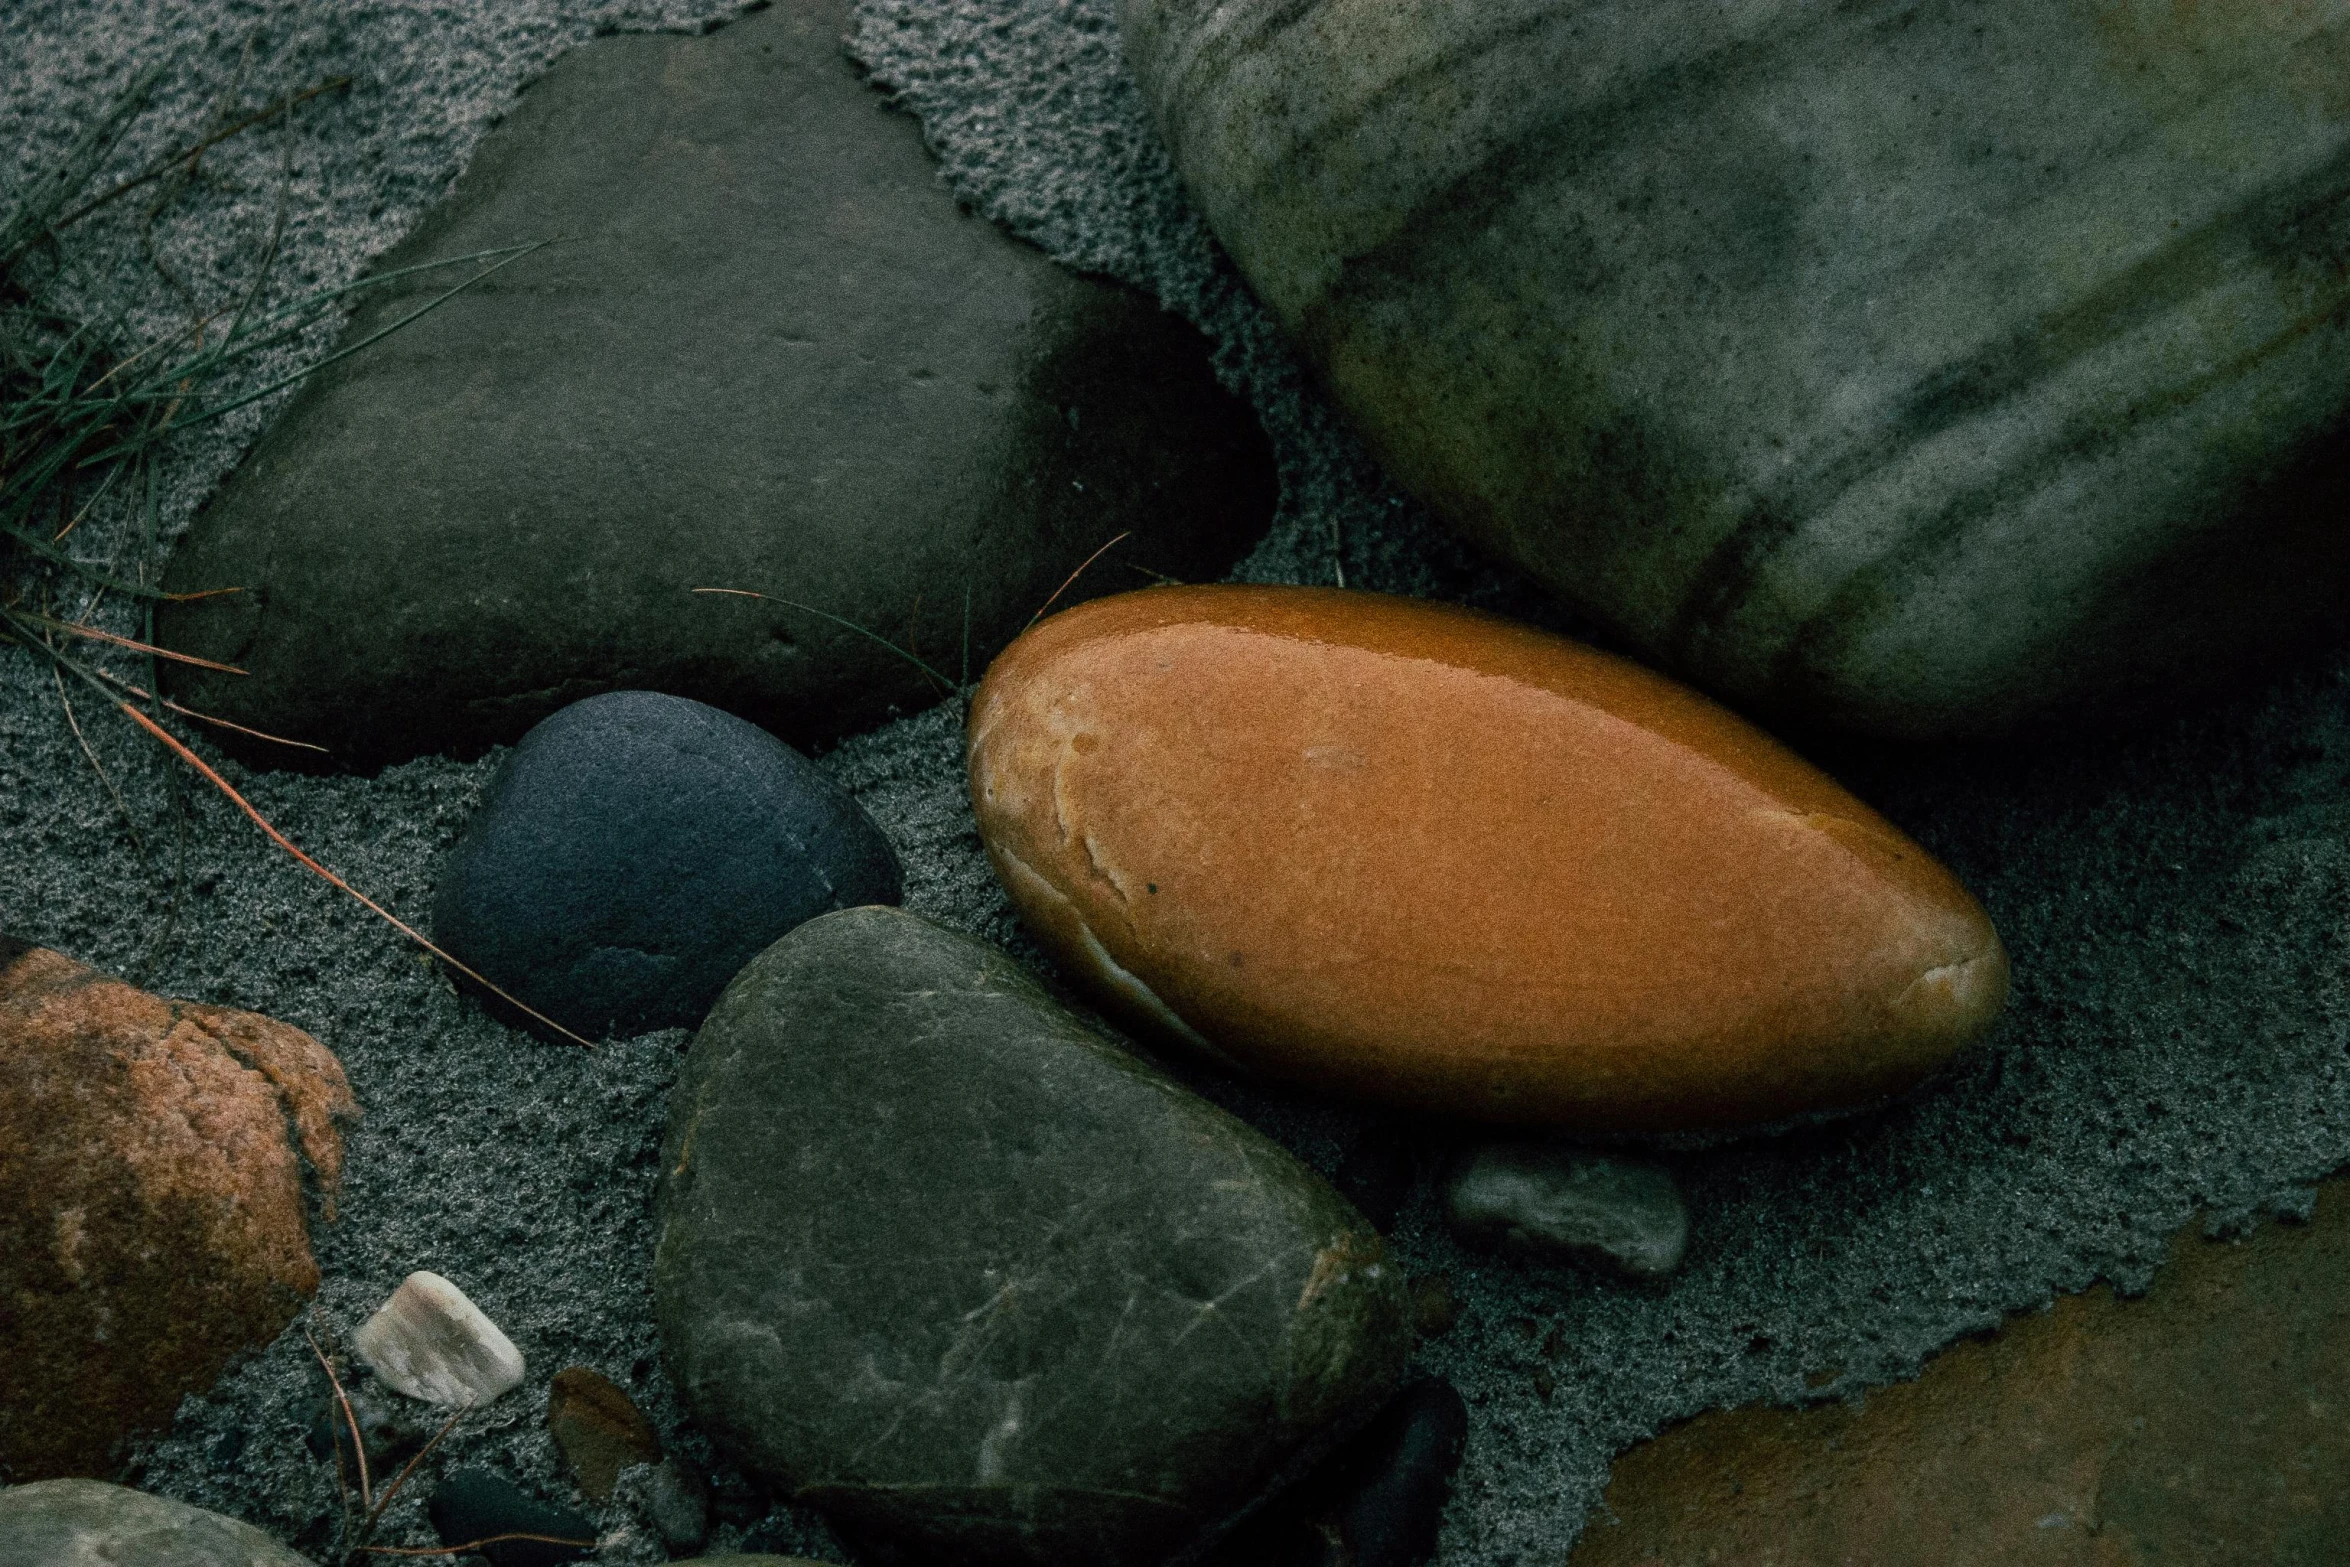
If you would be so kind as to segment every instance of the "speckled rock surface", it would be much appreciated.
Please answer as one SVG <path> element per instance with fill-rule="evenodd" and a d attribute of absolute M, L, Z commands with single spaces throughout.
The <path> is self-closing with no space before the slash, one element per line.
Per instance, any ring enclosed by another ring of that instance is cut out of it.
<path fill-rule="evenodd" d="M 230 1361 L 271 1341 L 320 1283 L 308 1236 L 305 1160 L 330 1202 L 343 1163 L 338 1123 L 358 1111 L 337 1059 L 303 1031 L 249 1012 L 161 1000 L 50 951 L 0 936 L 0 1437 L 0 1472 L 18 1480 L 115 1473 L 133 1439 L 166 1424 L 182 1395 L 207 1388 Z"/>
<path fill-rule="evenodd" d="M 645 690 L 587 698 L 538 723 L 505 760 L 481 810 L 445 864 L 434 899 L 433 932 L 440 944 L 521 1002 L 589 1039 L 697 1025 L 735 971 L 792 926 L 827 910 L 900 900 L 903 874 L 889 842 L 853 799 L 797 752 L 741 719 L 701 703 Z"/>
<path fill-rule="evenodd" d="M 1390 471 L 1435 511 L 1687 677 L 1746 706 L 1911 738 L 1993 734 L 2175 699 L 2338 624 L 2350 553 L 2329 523 L 2350 492 L 2350 20 L 2338 6 L 2038 5 L 1680 8 L 1554 0 L 1462 7 L 1426 0 L 1124 0 L 1125 55 L 1204 217 Z"/>
<path fill-rule="evenodd" d="M 1065 1012 L 996 949 L 912 914 L 869 907 L 814 920 L 763 953 L 730 987 L 694 1041 L 671 1111 L 653 1284 L 667 1361 L 683 1396 L 722 1447 L 855 1535 L 916 1560 L 1126 1564 L 1163 1561 L 1313 1448 L 1370 1415 L 1392 1386 L 1408 1344 L 1401 1284 L 1374 1231 L 1290 1155 Z"/>
<path fill-rule="evenodd" d="M 1266 1079 L 1412 1111 L 1604 1133 L 1711 1131 L 1859 1107 L 1910 1089 L 1988 1031 L 2007 997 L 2008 961 L 1987 916 L 1953 875 L 1830 779 L 1732 713 L 1648 669 L 1520 624 L 1384 595 L 1296 587 L 1209 584 L 1120 594 L 1048 618 L 995 661 L 972 703 L 969 753 L 972 806 L 992 863 L 1040 943 L 1129 1021 Z"/>
<path fill-rule="evenodd" d="M 59 1479 L 0 1488 L 0 1560 L 12 1567 L 312 1567 L 308 1559 L 288 1549 L 251 1525 L 166 1498 L 90 1479 Z"/>
<path fill-rule="evenodd" d="M 244 587 L 235 597 L 165 608 L 162 640 L 250 670 L 246 678 L 175 667 L 179 694 L 191 707 L 328 748 L 347 767 L 508 742 L 566 702 L 612 688 L 652 687 L 709 701 L 808 745 L 937 700 L 939 685 L 841 619 L 912 650 L 951 679 L 984 661 L 1100 546 L 1132 534 L 1070 592 L 1220 576 L 1268 524 L 1276 487 L 1262 432 L 1215 380 L 1204 338 L 1139 294 L 1067 271 L 963 212 L 939 184 L 917 127 L 866 86 L 841 52 L 848 0 L 787 0 L 706 38 L 605 38 L 562 60 L 489 137 L 453 196 L 380 263 L 386 268 L 534 240 L 563 238 L 312 382 L 197 525 L 171 565 L 171 583 Z M 414 310 L 452 281 L 435 273 L 384 289 L 353 320 L 354 338 Z M 820 610 L 702 595 L 704 587 L 756 590 Z M 300 762 L 306 753 L 258 747 L 266 766 Z"/>

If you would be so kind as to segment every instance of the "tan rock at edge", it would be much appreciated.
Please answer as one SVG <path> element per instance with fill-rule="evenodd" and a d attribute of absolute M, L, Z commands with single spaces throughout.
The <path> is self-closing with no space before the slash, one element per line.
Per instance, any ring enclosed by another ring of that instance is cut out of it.
<path fill-rule="evenodd" d="M 1613 1130 L 1719 1129 L 1862 1105 L 1912 1086 L 1989 1027 L 2006 995 L 2007 959 L 1985 914 L 1944 868 L 1824 775 L 1728 711 L 1636 665 L 1522 626 L 1448 607 L 1337 590 L 1228 586 L 1155 589 L 1094 602 L 1045 621 L 995 661 L 973 704 L 969 757 L 971 796 L 991 859 L 1023 915 L 1060 962 L 1121 1012 L 1266 1076 L 1351 1096 L 1511 1122 Z"/>
<path fill-rule="evenodd" d="M 2350 1196 L 2337 1181 L 2323 1191 L 2311 1225 L 2269 1225 L 2240 1243 L 2182 1234 L 2146 1297 L 2119 1301 L 2103 1287 L 1945 1352 L 1915 1381 L 1814 1410 L 1748 1409 L 1707 1413 L 1624 1455 L 1572 1558 L 1572 1567 L 1687 1567 L 1724 1562 L 1776 1567 L 1933 1563 L 1937 1567 L 2245 1567 L 2342 1561 L 2350 1528 L 2350 1300 Z"/>
<path fill-rule="evenodd" d="M 161 999 L 99 974 L 60 954 L 0 937 L 0 1472 L 17 1481 L 114 1472 L 129 1438 L 165 1423 L 183 1395 L 208 1387 L 231 1359 L 276 1337 L 319 1281 L 306 1226 L 302 1165 L 308 1162 L 330 1207 L 343 1156 L 336 1122 L 358 1111 L 337 1059 L 306 1033 L 254 1013 Z"/>

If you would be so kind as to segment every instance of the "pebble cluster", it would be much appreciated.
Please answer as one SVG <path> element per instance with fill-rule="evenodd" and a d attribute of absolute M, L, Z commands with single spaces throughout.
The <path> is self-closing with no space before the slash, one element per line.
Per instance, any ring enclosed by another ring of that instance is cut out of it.
<path fill-rule="evenodd" d="M 1416 1561 L 1431 1542 L 1465 1427 L 1457 1395 L 1424 1378 L 1397 1394 L 1417 1332 L 1444 1317 L 1385 1261 L 1381 1235 L 1414 1172 L 1367 1145 L 1340 1175 L 1375 1216 L 971 936 L 890 906 L 903 880 L 887 840 L 823 773 L 751 725 L 687 699 L 628 691 L 589 698 L 548 718 L 516 748 L 442 872 L 435 927 L 487 983 L 589 1027 L 703 1006 L 664 1142 L 652 1294 L 672 1380 L 718 1449 L 883 1557 L 1144 1566 L 1183 1548 L 1257 1560 L 1331 1537 L 1357 1561 Z M 1045 621 L 999 658 L 971 704 L 970 779 L 981 838 L 1031 927 L 1104 1004 L 1217 1063 L 1430 1115 L 1602 1132 L 1706 1130 L 1853 1106 L 1911 1085 L 1985 1028 L 2001 1000 L 2005 958 L 1982 913 L 1924 853 L 1756 730 L 1639 668 L 1502 621 L 1375 596 L 1301 588 L 1162 588 L 1101 600 Z M 1679 1264 L 1688 1218 L 1670 1175 L 1637 1159 L 1525 1139 L 1469 1143 L 1443 1182 L 1447 1217 L 1472 1244 L 1654 1280 Z M 471 1412 L 524 1383 L 522 1355 L 455 1282 L 417 1271 L 356 1331 L 351 1346 L 374 1382 L 326 1407 L 321 1451 L 388 1470 L 421 1436 L 383 1397 Z M 573 1366 L 554 1377 L 547 1426 L 586 1498 L 604 1500 L 635 1469 L 665 1545 L 689 1551 L 708 1536 L 708 1486 L 601 1372 Z M 579 1559 L 597 1540 L 594 1520 L 478 1469 L 439 1477 L 427 1513 L 442 1541 L 514 1567 Z M 668 958 L 621 1011 L 611 951 Z M 757 946 L 709 1005 L 696 978 Z M 53 955 L 25 954 L 9 973 L 73 972 Z M 1465 713 L 1483 747 L 1444 743 Z"/>
<path fill-rule="evenodd" d="M 2007 997 L 2007 953 L 1957 878 L 1832 781 L 1743 719 L 1642 666 L 1503 619 L 1336 589 L 1164 586 L 1100 597 L 1012 636 L 1016 609 L 1099 516 L 1090 478 L 1216 576 L 1259 516 L 1261 452 L 1146 311 L 931 213 L 968 259 L 1019 279 L 1031 308 L 972 326 L 960 382 L 1019 366 L 985 423 L 990 459 L 919 451 L 877 513 L 934 486 L 974 561 L 887 549 L 820 580 L 849 594 L 962 582 L 964 651 L 1005 649 L 968 697 L 968 773 L 976 832 L 1031 936 L 1131 1041 L 982 940 L 896 907 L 905 880 L 889 841 L 847 794 L 771 731 L 809 688 L 834 727 L 908 701 L 908 677 L 845 673 L 770 629 L 674 639 L 636 663 L 583 614 L 511 658 L 497 636 L 404 616 L 396 685 L 458 696 L 450 728 L 405 709 L 346 760 L 504 740 L 539 711 L 440 877 L 432 930 L 499 1009 L 597 1039 L 694 1026 L 661 1155 L 658 1246 L 647 1264 L 670 1379 L 716 1449 L 880 1561 L 1413 1563 L 1428 1556 L 1468 1424 L 1458 1392 L 1412 1369 L 1415 1340 L 1450 1321 L 1442 1282 L 1401 1278 L 1380 1239 L 1423 1171 L 1367 1138 L 1332 1183 L 1192 1090 L 1152 1049 L 1449 1131 L 1438 1202 L 1459 1237 L 1513 1261 L 1666 1279 L 1687 1251 L 1689 1211 L 1662 1166 L 1564 1138 L 1737 1133 L 1857 1111 L 1917 1089 L 1988 1031 Z M 1885 605 L 1983 599 L 1985 576 L 1844 560 L 1797 606 L 1782 557 L 1830 548 L 1849 491 L 1879 480 L 1931 521 L 1957 502 L 1910 492 L 1936 425 L 1857 460 L 1814 430 L 1763 432 L 1840 485 L 1755 501 L 1771 548 L 1703 536 L 1739 482 L 1706 468 L 1653 531 L 1688 561 L 1527 522 L 1654 474 L 1589 451 L 1524 465 L 1545 427 L 1510 425 L 1485 400 L 1638 428 L 1644 403 L 1620 387 L 1559 389 L 1469 334 L 1458 282 L 1436 285 L 1464 233 L 1501 235 L 1500 266 L 1552 231 L 1474 193 L 1474 172 L 1398 160 L 1373 196 L 1408 195 L 1442 220 L 1405 234 L 1377 199 L 1336 214 L 1302 184 L 1273 218 L 1226 127 L 1258 49 L 1361 47 L 1390 65 L 1358 108 L 1386 131 L 1415 125 L 1410 50 L 1372 26 L 1278 29 L 1176 70 L 1200 9 L 1135 0 L 1129 47 L 1201 203 L 1392 464 L 1465 528 L 1551 576 L 1590 545 L 1582 594 L 1658 657 L 1766 705 L 1905 734 L 1987 733 L 2127 689 L 2144 671 L 2084 663 L 2064 690 L 2019 692 L 2012 677 L 2045 628 L 1990 627 L 1983 657 L 1947 655 L 1939 611 L 1886 631 Z M 0 1078 L 0 1129 L 30 1155 L 0 1175 L 21 1243 L 0 1255 L 0 1283 L 48 1314 L 0 1331 L 0 1364 L 33 1365 L 45 1401 L 69 1378 L 45 1364 L 125 1312 L 144 1385 L 73 1420 L 1 1418 L 0 1555 L 50 1567 L 81 1542 L 206 1567 L 300 1560 L 228 1520 L 87 1479 L 239 1346 L 274 1337 L 316 1285 L 304 1204 L 331 1202 L 351 1095 L 326 1048 L 276 1022 L 153 998 L 50 951 L 0 944 L 0 1042 L 12 1064 L 80 1050 L 76 1076 L 126 1089 L 104 1108 L 33 1071 Z M 429 1450 L 433 1413 L 487 1408 L 531 1376 L 513 1342 L 449 1278 L 413 1273 L 349 1343 L 368 1379 L 323 1400 L 312 1446 L 335 1464 L 387 1470 Z M 715 1505 L 708 1479 L 600 1369 L 572 1365 L 549 1381 L 547 1434 L 587 1502 L 638 1496 L 669 1554 L 702 1549 Z M 220 570 L 286 542 L 293 584 L 375 583 L 294 514 L 324 513 L 303 454 L 364 395 L 321 383 L 239 481 L 176 570 Z M 510 1567 L 579 1560 L 600 1547 L 595 1519 L 480 1467 L 429 1471 L 427 1517 L 445 1547 Z M 370 688 L 260 595 L 186 638 L 255 664 L 256 718 L 295 729 Z M 540 532 L 524 526 L 377 544 L 548 591 Z M 811 0 L 730 33 L 731 70 L 825 73 L 808 40 L 842 18 Z M 2280 356 L 2247 396 L 2286 413 L 2276 450 L 2212 449 L 2265 474 L 2336 388 L 2306 357 Z M 236 1280 L 198 1356 L 149 1309 L 189 1272 Z M 495 166 L 517 191 L 578 100 L 550 93 Z M 795 568 L 863 540 L 854 507 L 754 558 Z M 1305 240 L 1350 230 L 1385 248 L 1383 267 L 1342 279 Z M 847 156 L 868 189 L 907 195 L 896 132 Z M 2052 564 L 2061 583 L 2147 553 L 2126 529 Z M 2057 467 L 2000 515 L 2025 532 L 2052 484 L 2086 485 L 2111 455 Z M 2090 400 L 2170 386 L 2162 356 L 2103 374 Z M 2034 362 L 2012 396 L 2061 411 L 2085 405 Z M 139 1202 L 81 1200 L 101 1159 L 121 1165 Z M 1135 436 L 1163 415 L 1189 421 L 1178 460 Z M 848 316 L 895 329 L 907 299 L 856 296 Z M 1455 69 L 1523 71 L 1477 32 Z M 930 381 L 897 334 L 881 378 Z M 2248 68 L 2223 57 L 2207 96 L 2239 94 Z M 1152 370 L 1122 379 L 1117 345 L 1143 341 Z M 566 452 L 601 413 L 548 421 Z M 1215 485 L 1206 525 L 1181 505 L 1190 482 Z M 798 482 L 760 469 L 732 489 L 769 494 Z M 768 728 L 674 693 L 686 688 L 759 714 Z M 440 238 L 491 219 L 460 203 Z M 872 372 L 861 339 L 826 350 Z M 1509 425 L 1484 451 L 1457 431 Z M 514 520 L 478 495 L 453 510 Z"/>

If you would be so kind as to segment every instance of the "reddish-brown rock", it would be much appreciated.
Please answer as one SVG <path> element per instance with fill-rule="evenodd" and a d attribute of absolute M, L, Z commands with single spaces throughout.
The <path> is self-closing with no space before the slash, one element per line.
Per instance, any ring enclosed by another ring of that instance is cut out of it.
<path fill-rule="evenodd" d="M 1706 1414 L 1625 1455 L 1571 1560 L 1574 1567 L 1846 1567 L 2129 1567 L 2336 1563 L 2350 1552 L 2350 1291 L 2350 1191 L 2327 1187 L 2310 1226 L 2271 1225 L 2236 1244 L 2182 1235 L 2146 1297 L 2122 1302 L 2102 1288 L 2013 1321 L 1992 1339 L 1952 1347 L 1911 1383 L 1868 1393 L 1865 1404 L 1798 1411 L 1753 1409 Z"/>
<path fill-rule="evenodd" d="M 159 999 L 50 951 L 0 937 L 0 1475 L 18 1481 L 113 1472 L 128 1438 L 167 1422 L 182 1395 L 208 1386 L 232 1358 L 277 1336 L 319 1282 L 307 1235 L 302 1165 L 306 1158 L 330 1207 L 343 1156 L 336 1122 L 358 1110 L 338 1061 L 306 1033 L 253 1013 Z"/>
<path fill-rule="evenodd" d="M 663 1452 L 657 1433 L 626 1391 L 594 1369 L 576 1365 L 557 1373 L 551 1382 L 547 1421 L 549 1430 L 583 1492 L 598 1502 L 609 1500 L 621 1471 L 630 1465 L 659 1463 Z"/>
<path fill-rule="evenodd" d="M 970 717 L 970 784 L 982 838 L 1016 905 L 1059 961 L 1122 1012 L 1271 1077 L 1366 1098 L 1505 1121 L 1620 1131 L 1731 1127 L 1864 1104 L 1912 1086 L 1986 1029 L 2004 1001 L 2007 961 L 1987 918 L 1950 873 L 1832 781 L 1735 715 L 1639 666 L 1525 627 L 1450 607 L 1334 590 L 1230 586 L 1156 589 L 1097 601 L 1044 621 L 994 662 Z"/>

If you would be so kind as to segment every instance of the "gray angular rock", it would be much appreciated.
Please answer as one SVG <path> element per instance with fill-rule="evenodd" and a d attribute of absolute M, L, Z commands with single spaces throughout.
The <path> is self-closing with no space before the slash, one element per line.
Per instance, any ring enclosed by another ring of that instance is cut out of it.
<path fill-rule="evenodd" d="M 671 1107 L 652 1288 L 666 1358 L 681 1397 L 728 1454 L 869 1544 L 936 1561 L 1128 1564 L 1160 1561 L 1380 1406 L 1409 1345 L 1401 1281 L 1364 1220 L 1278 1145 L 1182 1088 L 1058 1006 L 1007 958 L 984 943 L 900 910 L 864 907 L 812 920 L 761 954 L 727 989 L 694 1041 Z"/>
<path fill-rule="evenodd" d="M 2002 734 L 2195 692 L 2337 624 L 2350 574 L 2350 430 L 2350 35 L 2338 7 L 2067 4 L 1661 6 L 1638 0 L 1122 0 L 1126 57 L 1204 216 L 1392 473 L 1437 512 L 1691 680 L 1743 705 L 1905 737 Z"/>
<path fill-rule="evenodd" d="M 163 641 L 250 669 L 246 678 L 179 667 L 174 696 L 235 722 L 327 746 L 348 767 L 507 742 L 568 701 L 619 687 L 657 688 L 725 708 L 805 746 L 936 700 L 938 686 L 883 647 L 821 614 L 694 589 L 755 589 L 858 623 L 956 678 L 981 668 L 1085 558 L 1122 531 L 1133 535 L 1083 576 L 1071 596 L 1222 575 L 1269 521 L 1277 481 L 1253 414 L 1216 385 L 1204 338 L 1133 292 L 1071 273 L 956 207 L 910 118 L 893 111 L 842 55 L 849 0 L 788 0 L 703 37 L 605 37 L 567 54 L 484 141 L 453 196 L 382 262 L 385 269 L 527 241 L 562 238 L 312 380 L 192 529 L 167 580 L 246 592 L 165 610 Z M 430 273 L 387 286 L 355 315 L 351 341 L 413 310 L 454 279 Z M 305 765 L 302 753 L 248 743 L 266 765 Z"/>
<path fill-rule="evenodd" d="M 250 1525 L 184 1503 L 95 1480 L 61 1479 L 0 1488 L 0 1562 L 10 1567 L 256 1567 L 311 1567 L 309 1561 Z"/>
<path fill-rule="evenodd" d="M 1679 1267 L 1687 1247 L 1688 1211 L 1671 1171 L 1648 1160 L 1537 1141 L 1512 1141 L 1485 1144 L 1465 1153 L 1448 1175 L 1442 1195 L 1448 1224 L 1467 1243 L 1546 1260 L 1582 1262 L 1633 1278 L 1662 1278 Z"/>

